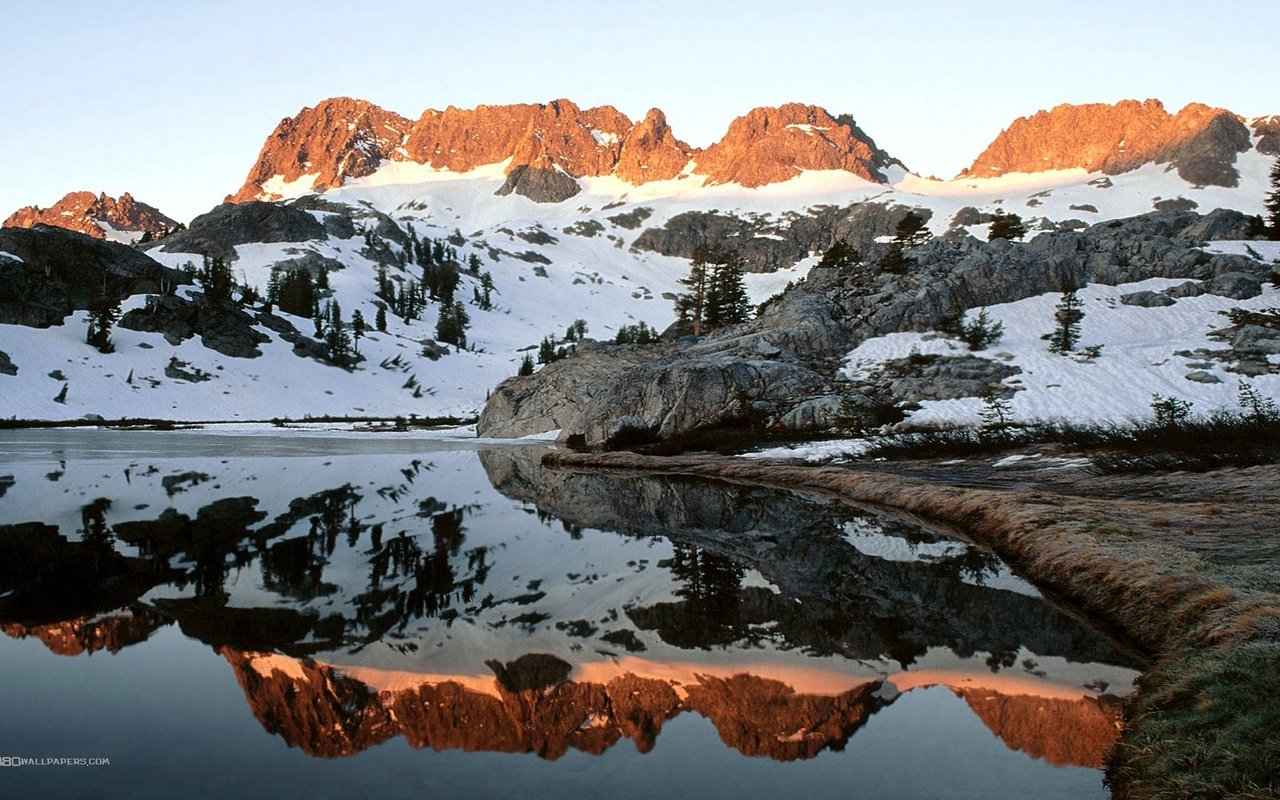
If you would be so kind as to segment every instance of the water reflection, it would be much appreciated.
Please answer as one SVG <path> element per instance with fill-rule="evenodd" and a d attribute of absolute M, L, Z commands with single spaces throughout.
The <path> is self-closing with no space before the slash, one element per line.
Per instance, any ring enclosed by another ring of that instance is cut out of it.
<path fill-rule="evenodd" d="M 553 760 L 572 750 L 599 754 L 626 738 L 642 753 L 652 749 L 666 722 L 688 711 L 711 721 L 724 744 L 743 754 L 789 761 L 843 748 L 870 719 L 919 687 L 948 686 L 1007 747 L 1052 763 L 1097 767 L 1119 728 L 1115 697 L 1134 676 L 1131 661 L 1104 639 L 1050 606 L 988 553 L 906 520 L 825 501 L 754 488 L 654 476 L 590 475 L 542 471 L 537 448 L 428 453 L 229 458 L 197 450 L 182 457 L 16 458 L 0 468 L 0 628 L 12 639 L 35 638 L 60 656 L 121 651 L 171 624 L 225 658 L 261 727 L 311 756 L 348 756 L 398 736 L 417 748 L 533 753 Z"/>

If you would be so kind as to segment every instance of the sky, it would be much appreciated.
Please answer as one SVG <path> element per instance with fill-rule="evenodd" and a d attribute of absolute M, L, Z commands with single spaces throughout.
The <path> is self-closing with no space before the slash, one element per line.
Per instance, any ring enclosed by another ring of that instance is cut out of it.
<path fill-rule="evenodd" d="M 881 2 L 634 0 L 629 2 L 364 0 L 204 0 L 200 2 L 0 0 L 6 33 L 0 52 L 0 153 L 0 219 L 25 204 L 50 205 L 69 190 L 127 192 L 183 221 L 214 206 L 242 183 L 264 141 L 281 119 L 327 97 L 353 95 L 415 119 L 426 108 L 570 99 L 584 107 L 609 103 L 636 120 L 652 107 L 662 108 L 678 138 L 701 147 L 721 137 L 733 118 L 757 107 L 797 101 L 852 115 L 877 144 L 923 175 L 954 176 L 1015 118 L 1060 104 L 1158 98 L 1172 111 L 1196 100 L 1250 117 L 1280 112 L 1280 86 L 1274 66 L 1280 7 L 1274 0 L 1013 2 Z"/>

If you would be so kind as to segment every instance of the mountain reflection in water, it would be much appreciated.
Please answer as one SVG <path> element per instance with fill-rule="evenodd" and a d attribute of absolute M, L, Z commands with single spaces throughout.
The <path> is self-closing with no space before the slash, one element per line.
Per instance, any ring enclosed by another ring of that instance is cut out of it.
<path fill-rule="evenodd" d="M 994 556 L 948 535 L 888 514 L 771 490 L 659 476 L 579 474 L 542 470 L 538 447 L 498 448 L 420 453 L 233 458 L 198 448 L 186 457 L 13 458 L 0 470 L 0 630 L 13 639 L 35 638 L 59 656 L 120 652 L 171 626 L 225 658 L 261 727 L 311 756 L 349 756 L 398 736 L 417 749 L 530 753 L 553 760 L 572 750 L 599 755 L 626 738 L 641 752 L 652 751 L 665 723 L 687 711 L 709 720 L 725 745 L 743 754 L 792 761 L 843 748 L 870 719 L 922 687 L 948 687 L 1007 747 L 1056 765 L 1099 767 L 1119 728 L 1118 699 L 1135 675 L 1132 660 L 1014 577 Z"/>

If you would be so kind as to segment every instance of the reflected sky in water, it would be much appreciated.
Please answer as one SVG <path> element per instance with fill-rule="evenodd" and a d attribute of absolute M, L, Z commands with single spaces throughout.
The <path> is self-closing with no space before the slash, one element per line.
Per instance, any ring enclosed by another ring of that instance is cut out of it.
<path fill-rule="evenodd" d="M 0 652 L 9 681 L 0 694 L 3 749 L 20 756 L 106 755 L 110 768 L 20 768 L 0 776 L 29 791 L 66 791 L 91 796 L 166 796 L 166 786 L 191 786 L 193 795 L 325 796 L 358 783 L 390 794 L 541 796 L 577 788 L 626 796 L 716 794 L 749 796 L 864 786 L 868 797 L 1105 796 L 1098 767 L 1119 723 L 1117 696 L 1128 691 L 1136 663 L 1100 636 L 1051 606 L 990 554 L 946 534 L 882 512 L 763 489 L 653 476 L 589 475 L 542 470 L 540 447 L 495 447 L 409 437 L 40 431 L 3 433 L 0 481 Z"/>

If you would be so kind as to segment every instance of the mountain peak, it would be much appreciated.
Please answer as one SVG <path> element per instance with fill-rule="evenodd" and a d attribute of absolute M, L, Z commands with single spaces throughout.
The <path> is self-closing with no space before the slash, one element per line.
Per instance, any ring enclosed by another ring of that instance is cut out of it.
<path fill-rule="evenodd" d="M 68 193 L 46 210 L 34 205 L 23 207 L 4 220 L 3 227 L 18 227 L 29 228 L 41 224 L 66 228 L 100 239 L 111 238 L 124 241 L 132 241 L 144 233 L 158 234 L 174 227 L 178 223 L 154 207 L 138 201 L 127 191 L 117 199 L 103 193 L 95 194 L 90 191 L 74 191 Z"/>
<path fill-rule="evenodd" d="M 611 105 L 583 108 L 567 98 L 544 103 L 427 110 L 414 122 L 361 99 L 331 98 L 282 121 L 265 144 L 243 187 L 229 200 L 278 199 L 285 190 L 323 191 L 371 173 L 387 161 L 416 163 L 462 174 L 482 165 L 507 162 L 507 181 L 498 193 L 519 193 L 541 202 L 557 202 L 579 192 L 578 178 L 613 175 L 634 185 L 677 177 L 696 159 L 699 173 L 714 183 L 735 182 L 752 187 L 788 180 L 804 170 L 843 169 L 870 180 L 883 181 L 882 168 L 893 162 L 848 117 L 833 117 L 821 108 L 795 103 L 753 110 L 734 122 L 724 140 L 700 152 L 675 137 L 661 109 L 652 109 L 637 124 Z"/>
<path fill-rule="evenodd" d="M 884 182 L 883 168 L 898 162 L 883 151 L 847 116 L 835 117 L 820 107 L 798 103 L 789 103 L 775 107 L 758 107 L 734 120 L 724 138 L 698 155 L 696 173 L 706 175 L 714 183 L 734 182 L 750 187 L 784 181 L 797 176 L 804 170 L 843 170 L 875 182 Z"/>
<path fill-rule="evenodd" d="M 1237 154 L 1250 149 L 1250 131 L 1239 117 L 1229 111 L 1191 102 L 1176 114 L 1169 113 L 1159 100 L 1149 99 L 1079 105 L 1064 104 L 1013 121 L 961 175 L 969 177 L 994 177 L 1013 172 L 1029 173 L 1076 168 L 1113 175 L 1133 170 L 1148 163 L 1171 164 L 1183 179 L 1198 185 L 1236 186 L 1240 177 L 1234 166 Z"/>

